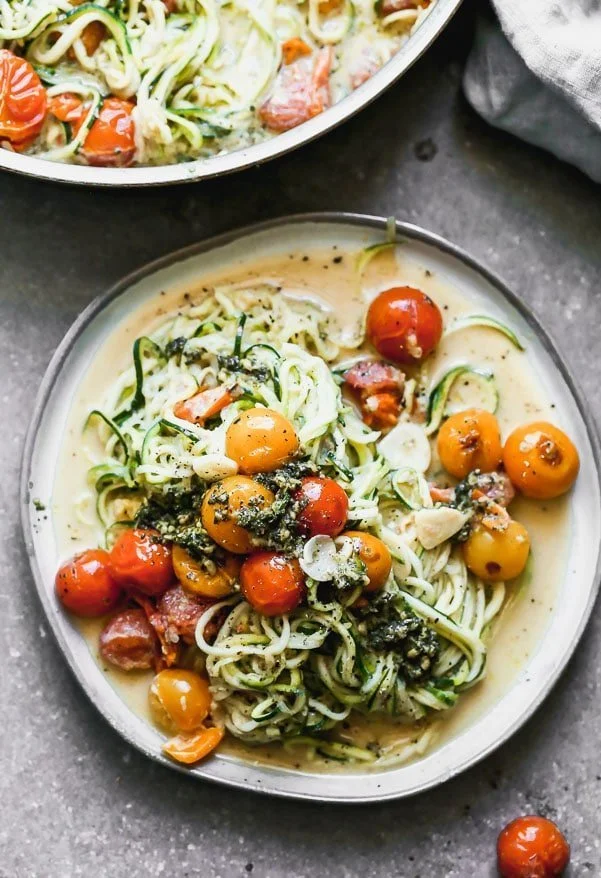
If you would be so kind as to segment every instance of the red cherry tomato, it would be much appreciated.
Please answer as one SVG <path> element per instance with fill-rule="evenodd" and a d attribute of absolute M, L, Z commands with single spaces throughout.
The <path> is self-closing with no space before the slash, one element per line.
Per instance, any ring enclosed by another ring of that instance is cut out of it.
<path fill-rule="evenodd" d="M 122 589 L 109 572 L 109 555 L 105 550 L 91 549 L 78 554 L 61 566 L 56 574 L 55 587 L 57 595 L 63 605 L 77 616 L 86 617 L 96 617 L 104 615 L 115 608 L 122 595 Z"/>
<path fill-rule="evenodd" d="M 266 616 L 274 616 L 290 612 L 299 605 L 305 595 L 305 584 L 303 575 L 298 561 L 273 552 L 264 551 L 253 554 L 243 563 L 240 573 L 240 585 L 243 596 L 257 611 Z"/>
<path fill-rule="evenodd" d="M 110 554 L 110 570 L 113 577 L 120 585 L 134 587 L 143 593 L 152 596 L 160 596 L 174 581 L 175 577 L 173 568 L 171 548 L 164 545 L 158 541 L 156 532 L 151 530 L 135 529 L 123 531 L 115 543 Z"/>
<path fill-rule="evenodd" d="M 133 160 L 135 152 L 135 126 L 132 116 L 134 105 L 130 102 L 114 97 L 109 97 L 104 100 L 97 117 L 93 123 L 81 149 L 81 154 L 86 160 L 88 164 L 97 166 L 124 167 L 129 165 Z M 48 110 L 61 121 L 70 123 L 76 133 L 86 117 L 90 107 L 89 103 L 82 102 L 78 97 L 70 93 L 63 93 L 51 99 Z"/>
<path fill-rule="evenodd" d="M 498 866 L 502 878 L 556 878 L 562 874 L 568 863 L 570 855 L 570 848 L 564 836 L 555 824 L 549 820 L 538 816 L 525 816 L 516 819 L 507 825 L 499 835 L 497 846 Z"/>
<path fill-rule="evenodd" d="M 26 147 L 29 143 L 40 131 L 43 125 L 47 110 L 46 92 L 37 74 L 29 62 L 5 49 L 0 49 L 0 139 L 9 140 L 15 148 Z"/>
<path fill-rule="evenodd" d="M 348 513 L 348 499 L 346 494 L 336 481 L 330 478 L 308 477 L 303 479 L 302 485 L 297 494 L 297 498 L 306 503 L 297 517 L 302 530 L 309 536 L 322 535 L 336 536 L 341 533 L 345 526 Z"/>
<path fill-rule="evenodd" d="M 381 355 L 395 362 L 407 364 L 419 363 L 428 356 L 437 345 L 441 338 L 443 327 L 441 312 L 433 301 L 420 290 L 409 287 L 395 287 L 381 293 L 371 302 L 367 316 L 367 336 Z"/>

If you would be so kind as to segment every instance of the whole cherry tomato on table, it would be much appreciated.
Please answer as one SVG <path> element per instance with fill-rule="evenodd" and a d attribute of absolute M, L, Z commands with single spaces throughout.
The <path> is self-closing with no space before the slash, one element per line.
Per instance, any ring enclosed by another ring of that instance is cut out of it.
<path fill-rule="evenodd" d="M 91 549 L 78 554 L 61 566 L 56 574 L 55 585 L 57 596 L 65 607 L 76 615 L 83 617 L 96 617 L 104 615 L 115 608 L 122 595 L 122 589 L 112 575 L 109 568 L 109 556 L 106 551 L 99 549 Z"/>
<path fill-rule="evenodd" d="M 253 554 L 243 563 L 240 574 L 241 591 L 245 599 L 260 613 L 266 616 L 274 616 L 292 611 L 300 604 L 305 594 L 305 580 L 297 559 L 289 559 L 275 552 L 264 551 Z"/>
<path fill-rule="evenodd" d="M 579 471 L 580 463 L 578 452 L 571 440 L 563 431 L 548 422 L 536 422 L 516 428 L 508 437 L 503 450 L 503 460 L 506 471 L 515 487 L 519 489 L 525 496 L 537 499 L 552 499 L 568 491 L 575 481 Z"/>
<path fill-rule="evenodd" d="M 306 477 L 296 495 L 297 499 L 304 503 L 297 520 L 304 533 L 309 536 L 321 535 L 336 536 L 343 530 L 346 523 L 348 512 L 348 497 L 344 491 L 337 482 L 330 478 Z"/>
<path fill-rule="evenodd" d="M 439 343 L 443 329 L 442 315 L 435 303 L 420 290 L 410 287 L 394 287 L 379 294 L 370 304 L 367 316 L 367 334 L 371 342 L 382 356 L 397 363 L 410 364 L 419 363 L 427 357 Z"/>
<path fill-rule="evenodd" d="M 502 878 L 557 878 L 562 875 L 569 861 L 570 848 L 563 834 L 552 821 L 538 816 L 525 816 L 516 819 L 507 825 L 499 835 L 497 846 L 498 866 Z"/>
<path fill-rule="evenodd" d="M 37 74 L 29 62 L 5 49 L 0 49 L 0 140 L 8 140 L 16 150 L 26 147 L 39 133 L 44 123 L 47 111 L 47 101 L 46 92 Z"/>
<path fill-rule="evenodd" d="M 161 595 L 175 580 L 171 548 L 161 543 L 155 531 L 136 528 L 124 531 L 116 541 L 110 553 L 110 570 L 114 579 L 123 587 L 132 587 L 149 596 Z"/>

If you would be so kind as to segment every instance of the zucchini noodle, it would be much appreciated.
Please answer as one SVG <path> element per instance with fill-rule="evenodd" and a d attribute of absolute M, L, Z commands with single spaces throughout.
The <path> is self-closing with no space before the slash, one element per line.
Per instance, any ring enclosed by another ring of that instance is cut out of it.
<path fill-rule="evenodd" d="M 385 543 L 393 559 L 390 577 L 373 605 L 418 623 L 437 646 L 429 673 L 407 674 L 400 652 L 377 648 L 370 639 L 371 611 L 365 609 L 360 581 L 344 591 L 324 590 L 317 572 L 307 573 L 307 601 L 288 614 L 266 617 L 253 608 L 238 591 L 205 609 L 196 625 L 197 658 L 204 657 L 213 695 L 213 720 L 247 744 L 279 743 L 333 760 L 357 761 L 385 768 L 422 755 L 434 740 L 440 715 L 455 705 L 463 692 L 484 677 L 490 627 L 505 603 L 504 584 L 487 585 L 468 572 L 457 544 L 450 538 L 427 550 L 419 541 L 415 515 L 434 506 L 425 474 L 409 465 L 396 466 L 380 451 L 380 433 L 366 426 L 340 389 L 340 367 L 349 354 L 327 311 L 312 303 L 285 297 L 273 283 L 262 279 L 217 287 L 135 342 L 132 365 L 119 376 L 85 426 L 100 440 L 90 473 L 90 494 L 80 499 L 82 514 L 88 514 L 90 497 L 96 497 L 96 512 L 109 534 L 129 520 L 148 498 L 174 488 L 192 489 L 192 485 L 236 472 L 236 464 L 226 456 L 225 432 L 244 408 L 265 406 L 284 415 L 295 426 L 304 460 L 336 480 L 348 495 L 351 529 L 370 532 Z M 384 716 L 400 730 L 396 743 L 362 747 L 336 737 L 348 717 L 362 715 Z M 176 417 L 176 403 L 225 381 L 233 396 L 218 417 L 202 426 Z M 341 564 L 354 558 L 354 548 L 330 541 L 330 549 Z M 196 40 L 209 50 L 210 17 L 208 10 Z M 437 384 L 432 392 L 443 409 L 448 400 Z M 409 399 L 416 391 L 416 380 L 406 383 Z M 411 418 L 406 411 L 401 414 L 400 426 Z M 150 77 L 155 91 L 161 79 Z M 227 363 L 235 360 L 235 377 Z"/>
<path fill-rule="evenodd" d="M 292 0 L 99 0 L 81 4 L 68 0 L 7 0 L 0 4 L 0 46 L 28 59 L 48 89 L 49 99 L 60 93 L 74 94 L 91 103 L 90 115 L 76 135 L 50 112 L 39 135 L 27 150 L 51 160 L 67 162 L 87 162 L 81 148 L 90 126 L 98 114 L 103 97 L 111 96 L 131 102 L 135 133 L 135 164 L 165 164 L 205 157 L 244 148 L 274 135 L 275 131 L 264 124 L 258 110 L 276 89 L 283 61 L 282 44 L 299 37 L 314 56 L 325 47 L 333 47 L 334 55 L 328 81 L 329 101 L 335 104 L 384 65 L 409 37 L 433 5 L 381 17 L 373 0 L 306 0 L 300 4 Z"/>

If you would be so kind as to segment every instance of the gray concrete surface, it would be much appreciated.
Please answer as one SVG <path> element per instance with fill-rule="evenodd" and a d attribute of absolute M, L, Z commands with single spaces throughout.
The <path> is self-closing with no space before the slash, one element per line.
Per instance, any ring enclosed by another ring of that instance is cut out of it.
<path fill-rule="evenodd" d="M 24 432 L 38 384 L 52 352 L 73 319 L 90 300 L 125 273 L 149 259 L 237 224 L 296 211 L 336 208 L 395 215 L 443 234 L 467 248 L 511 282 L 557 338 L 597 417 L 601 414 L 600 353 L 601 191 L 588 180 L 540 152 L 484 127 L 473 115 L 460 96 L 460 70 L 474 9 L 469 3 L 434 49 L 404 80 L 359 117 L 307 149 L 257 170 L 203 185 L 142 192 L 93 192 L 54 187 L 10 176 L 0 176 L 0 363 L 2 412 L 0 535 L 4 559 L 0 581 L 0 630 L 2 729 L 0 752 L 0 878 L 132 878 L 158 876 L 201 878 L 346 876 L 420 878 L 485 878 L 494 874 L 494 844 L 499 827 L 519 813 L 535 811 L 555 817 L 567 833 L 573 848 L 572 876 L 600 876 L 599 817 L 601 778 L 598 738 L 601 721 L 601 619 L 596 611 L 573 661 L 543 707 L 513 740 L 482 764 L 447 785 L 409 801 L 367 808 L 321 807 L 268 799 L 197 783 L 148 762 L 122 742 L 81 695 L 48 631 L 36 599 L 22 544 L 17 509 L 17 477 Z"/>

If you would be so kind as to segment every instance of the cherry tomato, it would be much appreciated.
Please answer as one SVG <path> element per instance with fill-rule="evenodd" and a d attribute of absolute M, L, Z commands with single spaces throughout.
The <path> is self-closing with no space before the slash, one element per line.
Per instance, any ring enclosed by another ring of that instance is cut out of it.
<path fill-rule="evenodd" d="M 202 425 L 209 419 L 217 414 L 224 408 L 233 402 L 233 396 L 227 388 L 219 386 L 200 390 L 195 394 L 187 399 L 176 403 L 173 410 L 176 417 L 194 423 Z"/>
<path fill-rule="evenodd" d="M 76 615 L 83 617 L 99 617 L 114 609 L 122 596 L 122 590 L 111 574 L 109 567 L 109 556 L 106 551 L 99 549 L 89 549 L 75 556 L 60 567 L 55 578 L 55 585 L 57 596 L 65 607 Z"/>
<path fill-rule="evenodd" d="M 433 301 L 420 290 L 409 287 L 394 287 L 379 294 L 369 306 L 367 317 L 367 334 L 371 342 L 382 356 L 395 362 L 407 364 L 413 364 L 421 362 L 435 349 L 441 338 L 443 327 L 441 312 Z"/>
<path fill-rule="evenodd" d="M 225 449 L 226 455 L 238 463 L 241 472 L 250 475 L 262 472 L 268 472 L 278 468 L 291 459 L 298 450 L 299 442 L 294 426 L 282 414 L 267 408 L 252 408 L 242 413 L 228 428 L 226 434 Z"/>
<path fill-rule="evenodd" d="M 475 526 L 463 546 L 463 554 L 466 565 L 474 574 L 483 580 L 493 582 L 513 579 L 520 575 L 526 564 L 530 549 L 530 540 L 526 527 L 508 517 L 504 527 L 489 528 L 480 523 Z"/>
<path fill-rule="evenodd" d="M 163 751 L 176 761 L 185 764 L 192 764 L 207 756 L 219 745 L 225 734 L 223 728 L 210 727 L 189 733 L 183 733 L 169 740 L 163 747 Z"/>
<path fill-rule="evenodd" d="M 0 140 L 9 140 L 16 148 L 23 147 L 40 132 L 46 116 L 47 108 L 46 92 L 37 74 L 29 62 L 5 49 L 0 49 Z"/>
<path fill-rule="evenodd" d="M 157 636 L 143 609 L 138 608 L 124 610 L 111 618 L 100 633 L 99 640 L 99 652 L 103 660 L 125 671 L 148 669 L 154 666 L 157 655 Z"/>
<path fill-rule="evenodd" d="M 133 104 L 115 97 L 109 97 L 104 100 L 99 113 L 84 141 L 80 153 L 90 165 L 123 167 L 132 163 L 135 153 L 135 126 L 132 116 Z M 52 114 L 62 121 L 71 123 L 76 134 L 87 115 L 90 107 L 89 103 L 81 102 L 75 95 L 64 93 L 53 98 L 50 102 L 49 108 Z"/>
<path fill-rule="evenodd" d="M 503 460 L 505 468 L 512 482 L 525 496 L 537 499 L 549 499 L 554 498 L 568 491 L 575 481 L 579 471 L 580 463 L 578 452 L 571 440 L 563 431 L 548 422 L 536 422 L 516 428 L 509 436 L 503 450 Z"/>
<path fill-rule="evenodd" d="M 331 48 L 327 47 L 308 55 L 302 55 L 293 62 L 282 66 L 276 78 L 272 95 L 262 104 L 258 111 L 259 120 L 272 131 L 286 131 L 301 124 L 319 114 L 330 105 L 331 99 L 329 81 L 333 55 Z"/>
<path fill-rule="evenodd" d="M 372 592 L 380 590 L 385 584 L 389 577 L 392 566 L 392 557 L 386 545 L 378 538 L 366 532 L 360 531 L 346 531 L 340 535 L 340 540 L 351 540 L 355 551 L 365 566 L 369 583 L 364 587 L 365 591 Z"/>
<path fill-rule="evenodd" d="M 478 409 L 469 409 L 451 416 L 444 422 L 439 431 L 437 439 L 437 449 L 442 464 L 448 473 L 459 479 L 465 478 L 471 471 L 478 469 L 484 472 L 494 471 L 501 464 L 502 450 L 499 426 L 496 417 L 489 412 Z"/>
<path fill-rule="evenodd" d="M 570 857 L 570 847 L 565 837 L 552 821 L 538 816 L 525 816 L 516 819 L 507 825 L 499 835 L 497 845 L 498 868 L 502 878 L 555 878 L 563 874 Z"/>
<path fill-rule="evenodd" d="M 227 596 L 232 592 L 240 571 L 240 561 L 231 554 L 227 554 L 223 564 L 211 562 L 215 570 L 209 570 L 204 567 L 185 550 L 181 546 L 173 545 L 172 556 L 174 571 L 184 590 L 190 594 L 217 599 Z"/>
<path fill-rule="evenodd" d="M 291 64 L 299 58 L 305 55 L 310 55 L 312 51 L 311 47 L 299 37 L 294 37 L 282 43 L 282 56 L 286 65 Z"/>
<path fill-rule="evenodd" d="M 173 668 L 160 671 L 153 679 L 149 692 L 149 703 L 153 717 L 157 723 L 170 731 L 192 731 L 200 727 L 210 712 L 211 706 L 211 696 L 208 680 L 193 671 Z"/>
<path fill-rule="evenodd" d="M 253 554 L 243 563 L 240 574 L 241 591 L 245 599 L 260 613 L 266 616 L 274 616 L 290 612 L 300 604 L 305 594 L 305 580 L 298 561 L 273 552 L 264 551 Z"/>
<path fill-rule="evenodd" d="M 171 548 L 159 542 L 157 533 L 151 530 L 133 529 L 123 531 L 116 541 L 110 553 L 110 568 L 113 578 L 122 586 L 136 588 L 143 593 L 152 596 L 159 596 L 174 582 L 174 574 Z"/>
<path fill-rule="evenodd" d="M 306 502 L 298 516 L 298 522 L 302 529 L 308 536 L 323 535 L 336 536 L 341 533 L 346 523 L 348 512 L 348 496 L 335 480 L 328 478 L 308 477 L 303 479 L 301 487 L 297 493 L 297 499 Z"/>
<path fill-rule="evenodd" d="M 202 523 L 209 535 L 216 543 L 234 554 L 246 554 L 253 549 L 252 537 L 248 531 L 236 523 L 236 512 L 249 505 L 264 508 L 272 504 L 275 498 L 272 492 L 247 476 L 230 476 L 212 485 L 203 498 L 201 513 Z"/>

